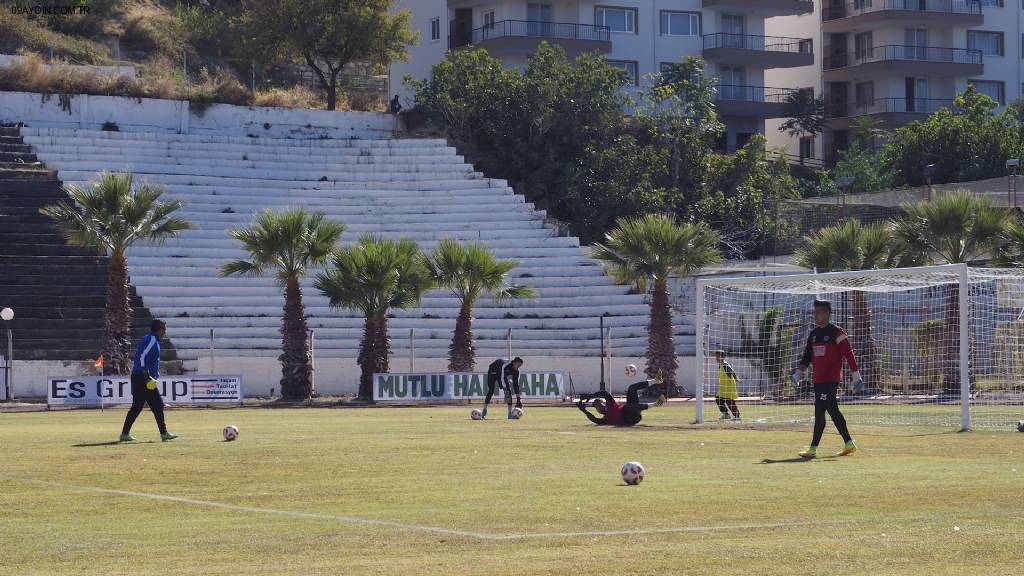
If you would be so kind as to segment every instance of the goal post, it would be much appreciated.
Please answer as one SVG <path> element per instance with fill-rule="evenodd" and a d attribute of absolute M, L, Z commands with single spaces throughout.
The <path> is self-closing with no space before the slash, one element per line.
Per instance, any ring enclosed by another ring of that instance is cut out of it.
<path fill-rule="evenodd" d="M 696 423 L 705 423 L 705 403 L 719 393 L 720 367 L 714 352 L 720 351 L 738 380 L 738 403 L 744 421 L 809 424 L 812 418 L 813 391 L 808 381 L 790 381 L 813 323 L 812 301 L 819 298 L 833 301 L 832 322 L 846 330 L 860 365 L 866 390 L 857 394 L 843 385 L 840 392 L 849 421 L 870 423 L 958 425 L 966 431 L 972 427 L 972 355 L 980 357 L 978 342 L 972 341 L 972 336 L 991 346 L 1001 321 L 1015 303 L 1005 295 L 1019 293 L 1024 304 L 1024 273 L 1018 270 L 995 273 L 958 264 L 910 268 L 699 279 L 696 283 Z M 987 379 L 1002 391 L 998 397 L 1011 406 L 1024 400 L 1024 380 L 1005 376 L 1003 362 L 989 354 L 983 364 Z M 1024 329 L 1019 329 L 1008 353 L 1002 341 L 1001 355 L 1024 365 Z M 991 424 L 1010 419 L 1012 410 L 994 413 Z M 710 404 L 713 411 L 725 410 L 724 404 Z M 850 383 L 850 371 L 844 367 L 845 383 Z"/>

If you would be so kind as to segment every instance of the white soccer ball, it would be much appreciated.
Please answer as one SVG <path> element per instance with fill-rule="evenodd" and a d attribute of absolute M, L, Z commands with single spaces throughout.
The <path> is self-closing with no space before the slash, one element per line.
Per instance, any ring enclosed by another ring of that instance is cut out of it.
<path fill-rule="evenodd" d="M 517 420 L 521 418 L 522 417 L 524 412 L 522 408 L 517 407 L 512 410 L 511 414 L 512 418 Z"/>
<path fill-rule="evenodd" d="M 643 466 L 639 462 L 633 461 L 623 464 L 621 471 L 621 476 L 624 482 L 629 485 L 637 485 L 644 479 L 645 471 Z"/>
<path fill-rule="evenodd" d="M 632 377 L 636 375 L 638 371 L 637 365 L 632 364 L 628 364 L 625 368 L 624 372 L 626 376 Z"/>
<path fill-rule="evenodd" d="M 471 419 L 474 420 L 482 420 L 483 416 L 482 412 L 478 409 L 473 409 L 471 412 Z"/>
<path fill-rule="evenodd" d="M 236 426 L 232 425 L 227 425 L 223 430 L 223 436 L 225 440 L 229 442 L 237 439 L 239 435 L 239 430 Z"/>

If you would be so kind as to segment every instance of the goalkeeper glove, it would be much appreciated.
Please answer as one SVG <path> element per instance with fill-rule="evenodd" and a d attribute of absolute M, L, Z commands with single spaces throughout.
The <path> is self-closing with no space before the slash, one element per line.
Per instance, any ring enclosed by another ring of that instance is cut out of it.
<path fill-rule="evenodd" d="M 791 376 L 791 380 L 795 383 L 799 383 L 804 377 L 804 370 L 797 369 Z"/>
<path fill-rule="evenodd" d="M 157 380 L 151 377 L 150 378 L 146 383 L 146 385 L 147 389 L 152 390 L 156 390 L 158 384 Z"/>
<path fill-rule="evenodd" d="M 859 371 L 854 371 L 852 374 L 853 382 L 852 380 L 851 388 L 854 393 L 860 393 L 864 388 L 864 384 L 862 380 L 861 375 Z"/>

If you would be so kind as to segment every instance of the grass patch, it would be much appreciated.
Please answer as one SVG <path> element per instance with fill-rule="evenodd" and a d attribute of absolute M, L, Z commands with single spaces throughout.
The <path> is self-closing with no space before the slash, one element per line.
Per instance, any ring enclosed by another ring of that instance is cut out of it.
<path fill-rule="evenodd" d="M 47 54 L 52 50 L 54 57 L 72 60 L 77 63 L 98 65 L 111 63 L 107 48 L 104 44 L 54 31 L 36 22 L 19 15 L 12 14 L 8 7 L 4 6 L 0 13 L 0 48 L 11 53 L 20 48 Z"/>
<path fill-rule="evenodd" d="M 763 431 L 689 427 L 693 407 L 666 407 L 646 412 L 642 428 L 608 429 L 592 426 L 574 409 L 528 407 L 523 421 L 469 421 L 469 406 L 445 408 L 337 410 L 323 409 L 170 410 L 167 422 L 182 439 L 160 444 L 151 417 L 144 413 L 136 425 L 137 445 L 114 445 L 125 409 L 4 415 L 0 432 L 2 532 L 5 573 L 160 574 L 558 574 L 1011 574 L 1020 570 L 1024 468 L 1017 434 L 953 433 L 937 428 L 854 427 L 863 451 L 853 457 L 802 462 L 791 459 L 808 438 L 807 429 Z M 470 536 L 418 532 L 390 526 L 351 524 L 337 519 L 279 516 L 28 483 L 23 479 L 160 494 L 265 509 L 356 517 L 495 534 L 520 534 L 689 528 L 693 531 L 606 536 L 553 535 L 497 542 Z M 647 466 L 648 478 L 638 487 L 622 487 L 617 473 L 622 463 L 635 458 Z M 240 427 L 240 441 L 223 443 L 220 430 L 229 423 Z M 828 454 L 840 446 L 831 429 L 821 449 Z"/>

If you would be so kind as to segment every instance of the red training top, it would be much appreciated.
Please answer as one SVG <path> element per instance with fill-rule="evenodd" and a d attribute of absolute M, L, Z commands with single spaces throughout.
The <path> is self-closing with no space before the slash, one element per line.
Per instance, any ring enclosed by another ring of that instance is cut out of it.
<path fill-rule="evenodd" d="M 831 323 L 824 327 L 815 327 L 810 333 L 800 364 L 802 368 L 813 366 L 813 380 L 814 384 L 823 383 L 840 383 L 843 362 L 844 358 L 852 371 L 859 370 L 853 350 L 846 332 L 841 328 Z"/>
<path fill-rule="evenodd" d="M 609 425 L 619 426 L 623 424 L 623 417 L 624 405 L 619 403 L 613 399 L 608 399 L 605 403 L 605 407 L 604 422 Z"/>

